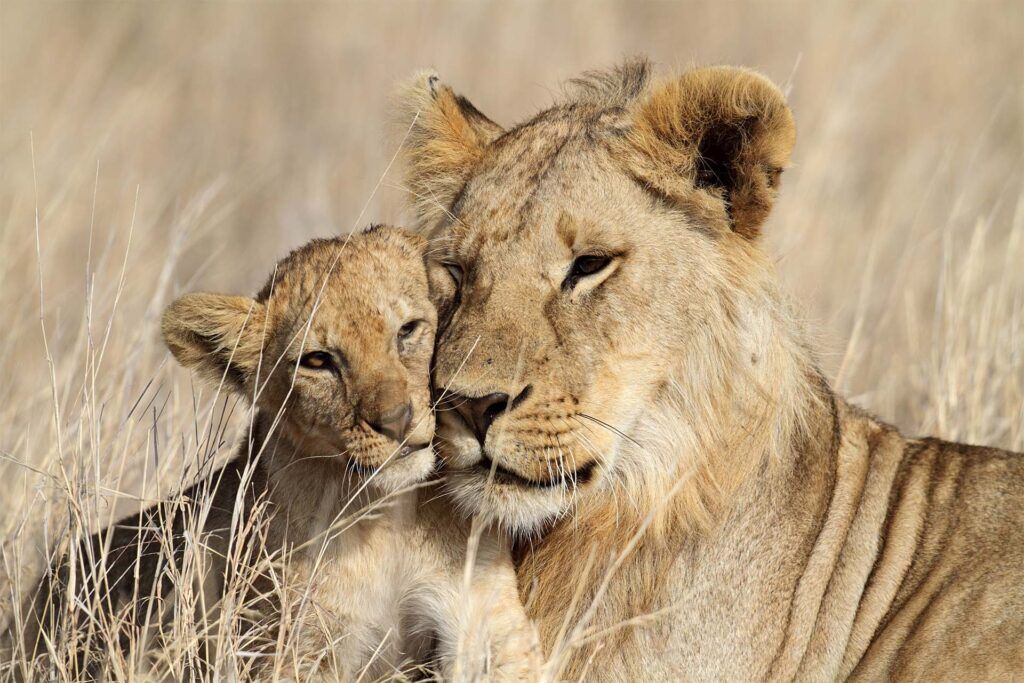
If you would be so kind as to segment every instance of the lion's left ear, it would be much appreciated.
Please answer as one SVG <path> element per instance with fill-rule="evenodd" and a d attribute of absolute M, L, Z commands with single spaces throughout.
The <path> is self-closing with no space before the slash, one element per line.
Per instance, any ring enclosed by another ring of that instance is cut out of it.
<path fill-rule="evenodd" d="M 787 164 L 795 141 L 795 128 L 792 115 L 780 90 L 766 78 L 749 70 L 731 67 L 709 67 L 691 70 L 674 79 L 651 87 L 636 105 L 628 138 L 637 154 L 633 156 L 636 176 L 661 195 L 682 200 L 695 188 L 708 195 L 706 218 L 722 218 L 734 232 L 748 238 L 756 238 L 775 200 L 780 174 Z"/>
<path fill-rule="evenodd" d="M 480 112 L 466 99 L 441 82 L 435 72 L 426 71 L 418 73 L 397 92 L 398 117 L 397 124 L 405 135 L 402 151 L 406 163 L 405 176 L 420 228 L 430 225 L 450 210 L 453 201 L 487 146 L 502 134 L 503 129 Z"/>

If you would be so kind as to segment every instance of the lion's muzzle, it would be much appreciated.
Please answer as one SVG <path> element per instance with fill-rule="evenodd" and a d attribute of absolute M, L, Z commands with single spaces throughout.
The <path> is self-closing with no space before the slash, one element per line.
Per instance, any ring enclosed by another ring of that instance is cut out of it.
<path fill-rule="evenodd" d="M 596 458 L 582 457 L 573 426 L 573 416 L 565 411 L 567 401 L 534 401 L 532 407 L 525 405 L 533 392 L 532 385 L 527 385 L 513 399 L 505 392 L 494 392 L 476 397 L 459 394 L 448 394 L 441 409 L 441 421 L 448 429 L 461 435 L 457 440 L 475 452 L 472 458 L 461 458 L 457 467 L 474 471 L 485 476 L 488 483 L 535 489 L 572 488 L 590 482 L 596 470 Z"/>

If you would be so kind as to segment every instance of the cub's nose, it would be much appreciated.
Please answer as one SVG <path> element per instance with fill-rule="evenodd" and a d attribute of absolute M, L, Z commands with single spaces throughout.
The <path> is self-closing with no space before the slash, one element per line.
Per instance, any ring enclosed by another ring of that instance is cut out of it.
<path fill-rule="evenodd" d="M 497 392 L 480 397 L 470 397 L 458 395 L 453 395 L 450 399 L 455 408 L 470 427 L 481 445 L 484 443 L 487 431 L 494 420 L 508 408 L 509 394 Z"/>
<path fill-rule="evenodd" d="M 383 411 L 374 419 L 363 418 L 375 431 L 397 442 L 403 442 L 409 434 L 413 414 L 411 402 L 407 402 Z"/>

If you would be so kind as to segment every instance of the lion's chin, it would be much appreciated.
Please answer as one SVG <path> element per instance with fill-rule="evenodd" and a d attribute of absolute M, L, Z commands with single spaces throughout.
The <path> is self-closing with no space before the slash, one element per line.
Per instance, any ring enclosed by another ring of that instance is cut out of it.
<path fill-rule="evenodd" d="M 549 526 L 568 511 L 571 501 L 571 492 L 564 486 L 539 487 L 523 485 L 496 477 L 478 467 L 461 470 L 448 470 L 445 476 L 445 485 L 459 507 L 469 514 L 476 515 L 516 536 L 531 536 Z"/>

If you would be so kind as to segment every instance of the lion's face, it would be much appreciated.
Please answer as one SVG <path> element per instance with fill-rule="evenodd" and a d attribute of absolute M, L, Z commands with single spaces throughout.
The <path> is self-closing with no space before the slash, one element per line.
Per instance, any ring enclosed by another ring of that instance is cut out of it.
<path fill-rule="evenodd" d="M 527 531 L 561 515 L 633 468 L 650 466 L 635 449 L 637 426 L 656 394 L 687 364 L 689 374 L 704 372 L 693 351 L 707 340 L 709 328 L 729 334 L 730 251 L 749 241 L 762 196 L 749 197 L 751 190 L 771 191 L 781 162 L 772 155 L 757 159 L 758 171 L 732 167 L 747 135 L 757 141 L 757 129 L 744 119 L 720 135 L 719 156 L 686 169 L 679 159 L 656 159 L 655 143 L 667 145 L 663 155 L 688 158 L 648 129 L 659 123 L 641 120 L 647 74 L 635 75 L 627 68 L 614 75 L 636 92 L 596 94 L 547 111 L 505 134 L 462 99 L 428 78 L 419 84 L 429 95 L 416 101 L 425 127 L 415 132 L 410 158 L 412 187 L 436 200 L 419 204 L 422 220 L 459 289 L 458 303 L 437 346 L 434 384 L 444 392 L 437 423 L 451 489 L 461 503 L 516 530 Z M 728 70 L 715 77 L 746 79 L 758 93 L 779 96 L 761 77 Z M 665 186 L 661 161 L 675 162 L 684 175 Z M 701 184 L 707 176 L 731 176 L 728 186 Z M 457 154 L 472 151 L 460 168 Z M 449 203 L 434 206 L 447 189 Z M 445 181 L 442 170 L 461 174 Z M 463 136 L 456 147 L 450 136 Z"/>
<path fill-rule="evenodd" d="M 264 411 L 274 415 L 284 405 L 281 425 L 294 443 L 303 443 L 303 452 L 332 456 L 377 488 L 394 491 L 424 479 L 432 470 L 435 458 L 431 444 L 434 426 L 429 380 L 437 316 L 430 298 L 424 258 L 425 241 L 414 235 L 384 228 L 365 234 L 322 242 L 318 248 L 306 247 L 294 253 L 277 270 L 276 281 L 263 302 L 271 321 L 267 356 L 281 360 L 276 371 L 270 374 L 257 402 Z"/>
<path fill-rule="evenodd" d="M 544 122 L 495 148 L 482 170 L 470 180 L 455 220 L 449 225 L 446 259 L 460 278 L 460 303 L 437 348 L 435 382 L 449 391 L 439 416 L 454 491 L 464 500 L 521 528 L 558 514 L 617 467 L 617 454 L 652 395 L 668 378 L 672 360 L 689 342 L 689 326 L 707 318 L 705 302 L 713 295 L 718 264 L 713 241 L 672 217 L 614 165 L 608 150 L 589 142 L 566 122 Z M 547 165 L 544 182 L 525 180 L 519 185 L 508 180 Z M 556 157 L 549 146 L 562 147 Z"/>
<path fill-rule="evenodd" d="M 213 295 L 188 295 L 171 306 L 165 316 L 165 337 L 178 359 L 214 378 L 226 377 L 229 386 L 254 402 L 304 457 L 322 459 L 382 490 L 395 491 L 428 477 L 436 459 L 430 442 L 435 431 L 429 380 L 437 317 L 431 297 L 425 258 L 426 240 L 388 227 L 351 237 L 313 241 L 281 261 L 264 290 L 254 299 Z M 222 329 L 208 329 L 218 320 Z"/>

